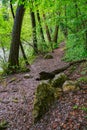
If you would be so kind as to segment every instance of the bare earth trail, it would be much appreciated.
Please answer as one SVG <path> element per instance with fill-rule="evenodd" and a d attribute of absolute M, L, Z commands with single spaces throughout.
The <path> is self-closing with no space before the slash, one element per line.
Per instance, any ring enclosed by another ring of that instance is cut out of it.
<path fill-rule="evenodd" d="M 33 101 L 35 90 L 37 86 L 39 83 L 40 82 L 35 79 L 39 76 L 39 72 L 44 71 L 50 72 L 58 68 L 60 68 L 68 64 L 61 60 L 64 53 L 62 43 L 60 47 L 53 52 L 52 54 L 54 58 L 52 59 L 47 59 L 47 60 L 42 57 L 40 57 L 37 59 L 35 61 L 31 66 L 31 71 L 26 73 L 12 75 L 12 76 L 7 77 L 0 85 L 0 121 L 5 120 L 9 123 L 9 128 L 8 126 L 7 130 L 55 130 L 53 129 L 60 130 L 80 130 L 80 125 L 80 121 L 83 121 L 82 126 L 82 128 L 86 125 L 87 127 L 87 118 L 83 119 L 83 116 L 87 116 L 83 113 L 85 112 L 79 112 L 81 113 L 81 117 L 79 117 L 78 112 L 74 113 L 75 112 L 70 111 L 73 105 L 73 104 L 78 103 L 78 105 L 84 103 L 85 106 L 87 106 L 87 89 L 86 92 L 82 92 L 84 91 L 78 93 L 78 97 L 76 101 L 75 102 L 76 96 L 72 92 L 71 95 L 66 94 L 66 100 L 65 98 L 60 101 L 62 102 L 58 101 L 59 105 L 57 109 L 56 106 L 49 111 L 48 115 L 45 116 L 45 119 L 41 120 L 41 121 L 39 124 L 33 125 L 32 112 L 33 105 Z M 75 116 L 75 122 L 74 121 L 75 126 L 74 127 L 76 128 L 73 128 L 73 124 L 71 125 L 69 129 L 67 126 L 69 126 L 66 122 L 66 121 L 70 124 L 71 124 L 68 116 L 71 116 L 73 113 L 73 121 Z M 24 78 L 24 75 L 26 74 L 30 74 L 30 78 Z M 68 96 L 70 96 L 70 99 L 72 102 L 67 101 L 69 100 Z M 79 120 L 78 122 L 76 119 L 77 117 Z M 52 115 L 50 115 L 50 111 L 52 111 L 51 114 Z M 87 129 L 81 129 L 82 130 L 87 130 Z M 78 123 L 78 126 L 75 125 Z M 54 110 L 54 111 L 51 110 L 55 109 Z M 68 108 L 66 107 L 69 106 Z M 82 98 L 81 96 L 82 94 Z M 84 102 L 83 100 L 84 98 Z M 64 110 L 65 108 L 65 112 Z M 57 117 L 58 115 L 58 119 Z"/>

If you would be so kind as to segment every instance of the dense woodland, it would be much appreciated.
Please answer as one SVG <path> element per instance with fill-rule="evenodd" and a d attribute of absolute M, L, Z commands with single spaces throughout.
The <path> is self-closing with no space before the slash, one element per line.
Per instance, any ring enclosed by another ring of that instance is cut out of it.
<path fill-rule="evenodd" d="M 4 57 L 2 58 L 1 56 L 1 67 L 4 66 L 3 69 L 9 69 L 9 73 L 11 71 L 15 71 L 15 70 L 11 68 L 16 68 L 22 64 L 30 64 L 32 60 L 36 55 L 41 54 L 48 53 L 46 52 L 53 51 L 56 47 L 57 49 L 59 45 L 63 40 L 65 43 L 66 51 L 64 59 L 68 61 L 70 61 L 85 58 L 87 57 L 87 8 L 85 5 L 87 4 L 86 0 L 84 1 L 79 0 L 79 1 L 74 0 L 66 1 L 65 0 L 59 1 L 61 0 L 55 1 L 51 0 L 49 1 L 45 0 L 39 1 L 41 0 L 35 1 L 29 1 L 23 0 L 16 1 L 18 0 L 13 0 L 5 1 L 7 0 L 3 0 L 1 1 L 0 10 L 0 19 L 1 23 L 0 28 L 0 45 L 3 52 Z M 9 53 L 8 58 L 6 51 Z M 19 50 L 21 53 L 21 55 L 19 55 Z"/>
<path fill-rule="evenodd" d="M 73 130 L 87 130 L 87 0 L 0 0 L 0 109 L 0 130 L 6 129 L 9 130 Z M 40 82 L 44 79 L 45 81 Z"/>

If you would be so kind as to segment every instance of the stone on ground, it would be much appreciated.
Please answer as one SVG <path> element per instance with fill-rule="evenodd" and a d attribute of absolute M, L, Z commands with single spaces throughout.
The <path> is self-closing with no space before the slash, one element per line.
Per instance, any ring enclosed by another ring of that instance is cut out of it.
<path fill-rule="evenodd" d="M 80 89 L 78 85 L 77 86 L 77 82 L 68 80 L 66 82 L 65 80 L 65 84 L 64 82 L 62 89 L 63 87 L 63 92 L 76 91 Z"/>

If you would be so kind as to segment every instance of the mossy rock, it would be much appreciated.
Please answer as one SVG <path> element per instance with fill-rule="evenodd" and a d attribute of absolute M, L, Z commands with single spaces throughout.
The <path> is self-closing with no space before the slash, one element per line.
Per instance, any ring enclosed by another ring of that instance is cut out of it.
<path fill-rule="evenodd" d="M 55 100 L 54 93 L 54 89 L 55 88 L 51 87 L 51 85 L 44 82 L 42 83 L 40 83 L 37 88 L 36 91 L 34 101 L 34 105 L 33 112 L 34 122 L 37 122 L 42 116 L 44 114 L 48 111 L 49 107 L 54 101 Z"/>
<path fill-rule="evenodd" d="M 67 80 L 67 76 L 63 73 L 59 73 L 61 74 L 56 75 L 52 81 L 51 83 L 52 87 L 57 88 L 62 88 L 63 83 Z"/>
<path fill-rule="evenodd" d="M 53 59 L 53 56 L 50 54 L 46 54 L 44 57 L 44 59 Z"/>
<path fill-rule="evenodd" d="M 4 130 L 8 128 L 8 122 L 5 120 L 4 120 L 0 122 L 0 130 Z"/>
<path fill-rule="evenodd" d="M 80 89 L 77 83 L 78 82 L 67 80 L 69 81 L 67 81 L 64 83 L 62 89 L 63 87 L 63 92 L 76 91 Z"/>
<path fill-rule="evenodd" d="M 54 95 L 55 99 L 59 99 L 60 97 L 61 95 L 62 97 L 63 92 L 61 88 L 55 88 Z"/>

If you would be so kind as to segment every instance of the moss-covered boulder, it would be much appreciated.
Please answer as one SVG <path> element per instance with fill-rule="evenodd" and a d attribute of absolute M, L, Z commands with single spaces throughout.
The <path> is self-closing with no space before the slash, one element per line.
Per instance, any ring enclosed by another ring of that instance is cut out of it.
<path fill-rule="evenodd" d="M 63 87 L 63 92 L 76 91 L 80 89 L 77 83 L 78 82 L 67 80 L 69 81 L 65 81 L 65 84 L 64 82 L 62 89 Z"/>
<path fill-rule="evenodd" d="M 53 59 L 53 56 L 50 54 L 46 54 L 44 57 L 44 59 Z"/>
<path fill-rule="evenodd" d="M 44 82 L 42 83 L 40 83 L 37 88 L 36 91 L 34 101 L 34 105 L 33 112 L 34 122 L 37 122 L 42 116 L 42 115 L 48 111 L 49 107 L 54 101 L 55 100 L 54 93 L 54 88 L 51 87 L 51 85 Z"/>
<path fill-rule="evenodd" d="M 63 83 L 67 80 L 67 76 L 63 73 L 59 73 L 61 74 L 56 75 L 52 81 L 51 85 L 53 86 L 51 87 L 58 88 L 62 88 Z"/>

